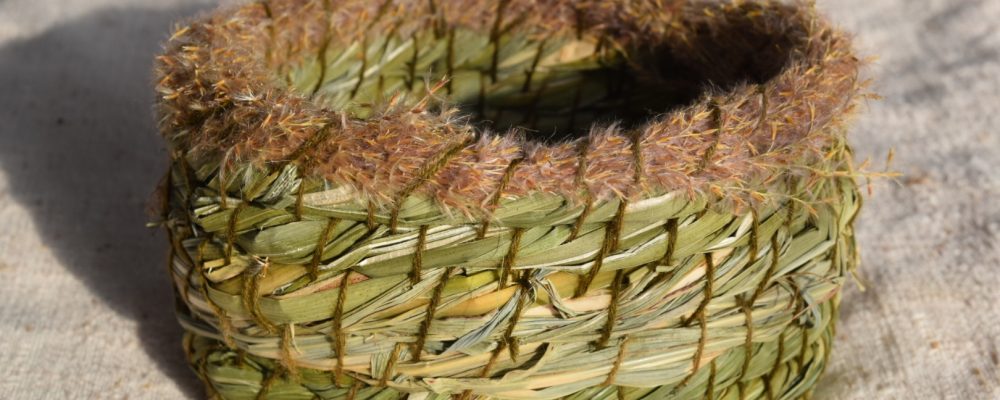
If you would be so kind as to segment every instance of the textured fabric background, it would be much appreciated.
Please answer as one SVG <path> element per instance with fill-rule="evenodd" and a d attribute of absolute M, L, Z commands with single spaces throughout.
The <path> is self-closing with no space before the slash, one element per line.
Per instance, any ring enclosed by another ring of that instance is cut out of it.
<path fill-rule="evenodd" d="M 0 0 L 0 399 L 163 399 L 200 398 L 202 389 L 183 363 L 165 266 L 166 247 L 160 232 L 146 229 L 145 203 L 165 167 L 165 154 L 152 122 L 151 59 L 174 19 L 211 7 L 205 2 L 178 0 Z M 906 174 L 896 183 L 878 184 L 858 224 L 863 250 L 863 293 L 854 285 L 848 287 L 832 365 L 817 394 L 820 399 L 1000 399 L 1000 173 L 1000 0 L 820 0 L 819 5 L 837 22 L 857 33 L 859 49 L 881 58 L 869 71 L 885 100 L 872 102 L 852 134 L 858 153 L 881 160 L 891 146 L 896 149 L 895 169 Z"/>

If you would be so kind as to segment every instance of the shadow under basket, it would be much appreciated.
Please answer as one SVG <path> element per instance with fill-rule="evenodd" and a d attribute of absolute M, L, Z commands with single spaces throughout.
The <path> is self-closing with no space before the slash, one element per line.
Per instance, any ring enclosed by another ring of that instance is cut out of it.
<path fill-rule="evenodd" d="M 791 399 L 809 396 L 829 357 L 841 287 L 858 264 L 852 225 L 861 203 L 845 133 L 849 117 L 865 95 L 849 40 L 804 4 L 775 2 L 446 0 L 386 2 L 276 0 L 226 7 L 179 26 L 156 61 L 159 122 L 173 160 L 163 188 L 163 220 L 171 240 L 170 268 L 187 357 L 212 399 Z"/>

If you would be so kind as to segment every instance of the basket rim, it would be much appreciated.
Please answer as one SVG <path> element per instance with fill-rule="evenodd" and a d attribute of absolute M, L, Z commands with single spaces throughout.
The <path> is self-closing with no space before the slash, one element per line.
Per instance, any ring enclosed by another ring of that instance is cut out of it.
<path fill-rule="evenodd" d="M 848 36 L 817 15 L 813 7 L 801 2 L 786 4 L 763 2 L 685 2 L 681 8 L 665 7 L 641 13 L 592 13 L 597 26 L 612 26 L 616 31 L 594 29 L 594 35 L 613 35 L 622 40 L 654 36 L 676 40 L 697 27 L 714 27 L 732 18 L 751 18 L 800 37 L 792 59 L 774 76 L 760 85 L 740 84 L 728 90 L 709 90 L 691 105 L 669 111 L 631 131 L 612 126 L 593 126 L 589 135 L 576 140 L 545 144 L 506 134 L 482 133 L 450 112 L 433 113 L 423 109 L 390 107 L 363 120 L 326 107 L 276 82 L 259 47 L 265 34 L 280 35 L 293 28 L 308 41 L 315 33 L 300 18 L 321 2 L 278 0 L 219 9 L 177 28 L 155 63 L 161 133 L 169 140 L 173 154 L 195 164 L 209 162 L 224 166 L 244 162 L 268 168 L 294 162 L 303 176 L 320 177 L 333 186 L 347 186 L 361 198 L 387 209 L 413 194 L 426 195 L 444 208 L 470 214 L 488 213 L 501 197 L 521 198 L 536 193 L 555 194 L 575 203 L 643 199 L 674 192 L 713 198 L 716 202 L 737 205 L 767 200 L 772 184 L 783 176 L 808 174 L 809 168 L 823 160 L 830 146 L 844 145 L 844 125 L 862 98 L 867 83 L 859 78 L 860 61 L 855 55 Z M 345 30 L 364 23 L 369 1 L 343 1 L 334 12 L 354 18 Z M 573 1 L 556 1 L 544 6 L 530 6 L 527 1 L 512 0 L 516 7 L 540 7 L 537 16 L 556 17 L 572 8 Z M 492 16 L 492 1 L 465 3 L 471 14 Z M 569 25 L 556 22 L 538 25 L 543 34 L 561 34 Z M 431 24 L 436 20 L 416 16 L 414 24 Z M 475 28 L 475 21 L 454 21 Z"/>

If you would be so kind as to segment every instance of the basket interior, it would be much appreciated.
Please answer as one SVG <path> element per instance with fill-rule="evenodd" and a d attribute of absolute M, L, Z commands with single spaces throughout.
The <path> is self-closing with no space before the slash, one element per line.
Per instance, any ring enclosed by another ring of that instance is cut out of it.
<path fill-rule="evenodd" d="M 805 35 L 792 31 L 795 27 L 766 25 L 742 14 L 705 22 L 689 21 L 681 32 L 621 41 L 612 36 L 561 34 L 546 37 L 520 32 L 516 24 L 500 33 L 460 27 L 447 30 L 432 25 L 405 35 L 394 33 L 369 33 L 360 40 L 322 45 L 317 54 L 287 58 L 297 62 L 276 68 L 289 87 L 332 109 L 345 110 L 362 119 L 392 99 L 403 104 L 417 104 L 433 93 L 427 107 L 455 106 L 479 128 L 503 132 L 516 128 L 531 140 L 554 142 L 585 136 L 595 124 L 617 123 L 627 129 L 640 126 L 653 117 L 692 103 L 707 93 L 717 95 L 742 83 L 763 83 L 780 73 Z"/>

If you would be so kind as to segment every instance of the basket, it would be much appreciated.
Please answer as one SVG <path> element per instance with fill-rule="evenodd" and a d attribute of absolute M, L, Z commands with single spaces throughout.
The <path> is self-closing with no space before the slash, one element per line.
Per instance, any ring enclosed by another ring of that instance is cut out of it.
<path fill-rule="evenodd" d="M 849 40 L 803 3 L 679 1 L 664 2 L 483 0 L 311 1 L 274 0 L 227 7 L 179 26 L 156 61 L 159 123 L 173 159 L 163 190 L 163 215 L 171 243 L 169 270 L 176 290 L 186 355 L 212 398 L 231 399 L 788 399 L 809 396 L 829 357 L 841 287 L 858 264 L 852 225 L 861 203 L 844 128 L 865 93 Z"/>

